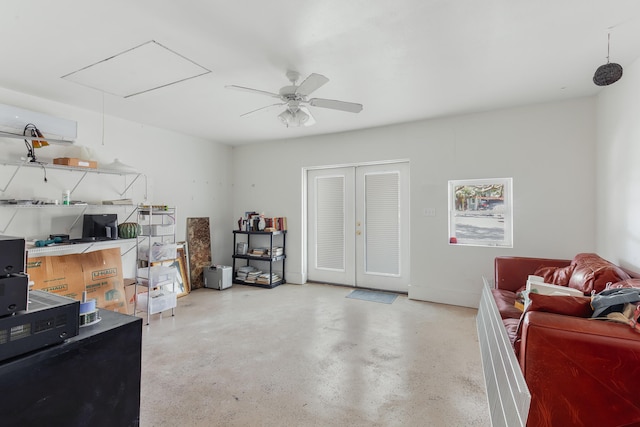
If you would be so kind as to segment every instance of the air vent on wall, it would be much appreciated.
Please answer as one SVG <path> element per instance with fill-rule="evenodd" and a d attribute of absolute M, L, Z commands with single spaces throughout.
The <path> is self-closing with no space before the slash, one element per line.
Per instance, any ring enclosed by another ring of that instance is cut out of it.
<path fill-rule="evenodd" d="M 73 143 L 77 137 L 77 122 L 23 109 L 13 106 L 0 104 L 0 137 L 24 139 L 30 140 L 35 139 L 45 139 L 49 142 L 60 143 Z M 42 134 L 44 138 L 38 137 L 24 136 L 25 127 L 29 124 L 34 125 Z"/>

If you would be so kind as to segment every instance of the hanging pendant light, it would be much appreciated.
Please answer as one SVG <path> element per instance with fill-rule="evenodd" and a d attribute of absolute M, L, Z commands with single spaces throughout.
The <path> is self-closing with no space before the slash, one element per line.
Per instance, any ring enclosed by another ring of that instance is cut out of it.
<path fill-rule="evenodd" d="M 608 42 L 607 63 L 598 67 L 593 77 L 593 81 L 596 85 L 601 86 L 605 86 L 610 85 L 618 81 L 622 77 L 623 71 L 622 66 L 616 63 L 609 63 L 609 56 L 610 33 L 608 35 Z"/>

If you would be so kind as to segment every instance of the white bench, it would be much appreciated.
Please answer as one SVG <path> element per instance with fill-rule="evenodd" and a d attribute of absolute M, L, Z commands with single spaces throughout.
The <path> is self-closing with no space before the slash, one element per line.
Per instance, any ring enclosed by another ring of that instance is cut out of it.
<path fill-rule="evenodd" d="M 477 317 L 477 329 L 489 407 L 493 427 L 503 427 L 525 426 L 530 406 L 531 396 L 518 362 L 512 347 L 487 280 L 483 277 L 483 287 Z"/>

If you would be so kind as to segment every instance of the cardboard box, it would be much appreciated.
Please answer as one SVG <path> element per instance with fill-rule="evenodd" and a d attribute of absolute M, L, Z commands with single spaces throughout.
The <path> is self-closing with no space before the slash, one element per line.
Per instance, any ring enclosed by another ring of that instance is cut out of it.
<path fill-rule="evenodd" d="M 95 161 L 79 159 L 80 158 L 72 158 L 64 157 L 62 158 L 54 158 L 53 161 L 54 164 L 67 166 L 78 167 L 93 168 L 97 168 L 97 162 Z"/>
<path fill-rule="evenodd" d="M 87 291 L 87 299 L 95 299 L 97 308 L 126 313 L 127 309 L 122 271 L 122 263 L 119 248 L 112 248 L 87 253 L 29 258 L 27 262 L 27 270 L 30 280 L 34 282 L 33 288 L 66 296 L 81 301 L 83 291 Z"/>
<path fill-rule="evenodd" d="M 77 300 L 81 300 L 83 291 L 85 290 L 83 274 L 80 258 L 74 255 L 66 255 L 62 256 L 47 256 L 31 258 L 27 258 L 27 271 L 30 281 L 34 282 L 33 289 L 54 293 Z"/>
<path fill-rule="evenodd" d="M 135 279 L 124 278 L 125 297 L 125 301 L 127 309 L 127 314 L 135 315 L 134 310 L 134 306 L 135 294 L 134 294 L 136 286 L 135 285 Z M 146 293 L 147 289 L 143 286 L 138 285 L 137 290 L 138 293 Z"/>

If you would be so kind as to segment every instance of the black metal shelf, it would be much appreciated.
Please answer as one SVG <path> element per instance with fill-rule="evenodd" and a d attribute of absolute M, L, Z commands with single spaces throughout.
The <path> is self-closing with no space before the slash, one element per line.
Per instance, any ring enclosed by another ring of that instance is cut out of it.
<path fill-rule="evenodd" d="M 234 278 L 233 283 L 251 286 L 264 288 L 269 289 L 271 289 L 284 283 L 286 283 L 282 280 L 281 280 L 274 282 L 270 284 L 257 283 L 253 282 L 246 282 L 241 280 L 235 279 Z"/>
<path fill-rule="evenodd" d="M 249 235 L 253 234 L 258 235 L 270 235 L 268 234 L 275 235 L 286 234 L 287 230 L 266 231 L 250 231 L 234 230 L 233 233 L 236 234 L 242 234 Z"/>
<path fill-rule="evenodd" d="M 273 257 L 256 256 L 235 254 L 231 257 L 238 259 L 242 259 L 253 260 L 271 262 L 276 262 L 282 260 L 286 258 L 286 255 L 280 255 Z"/>
<path fill-rule="evenodd" d="M 281 284 L 286 283 L 285 276 L 286 244 L 286 230 L 268 231 L 248 231 L 234 230 L 234 243 L 233 241 L 234 253 L 232 256 L 233 262 L 232 272 L 233 276 L 233 283 L 264 288 L 273 288 Z M 235 253 L 237 246 L 237 235 L 246 235 L 247 248 L 249 249 L 251 245 L 251 236 L 256 235 L 269 236 L 269 252 L 273 252 L 274 242 L 274 236 L 282 236 L 282 244 L 283 254 L 271 257 L 269 256 L 256 256 L 248 254 L 239 254 Z M 263 283 L 247 282 L 237 278 L 236 260 L 247 260 L 245 265 L 249 266 L 251 262 L 258 261 L 269 263 L 269 283 Z M 273 274 L 273 264 L 276 262 L 282 262 L 282 268 L 281 279 L 275 282 L 271 282 Z"/>

